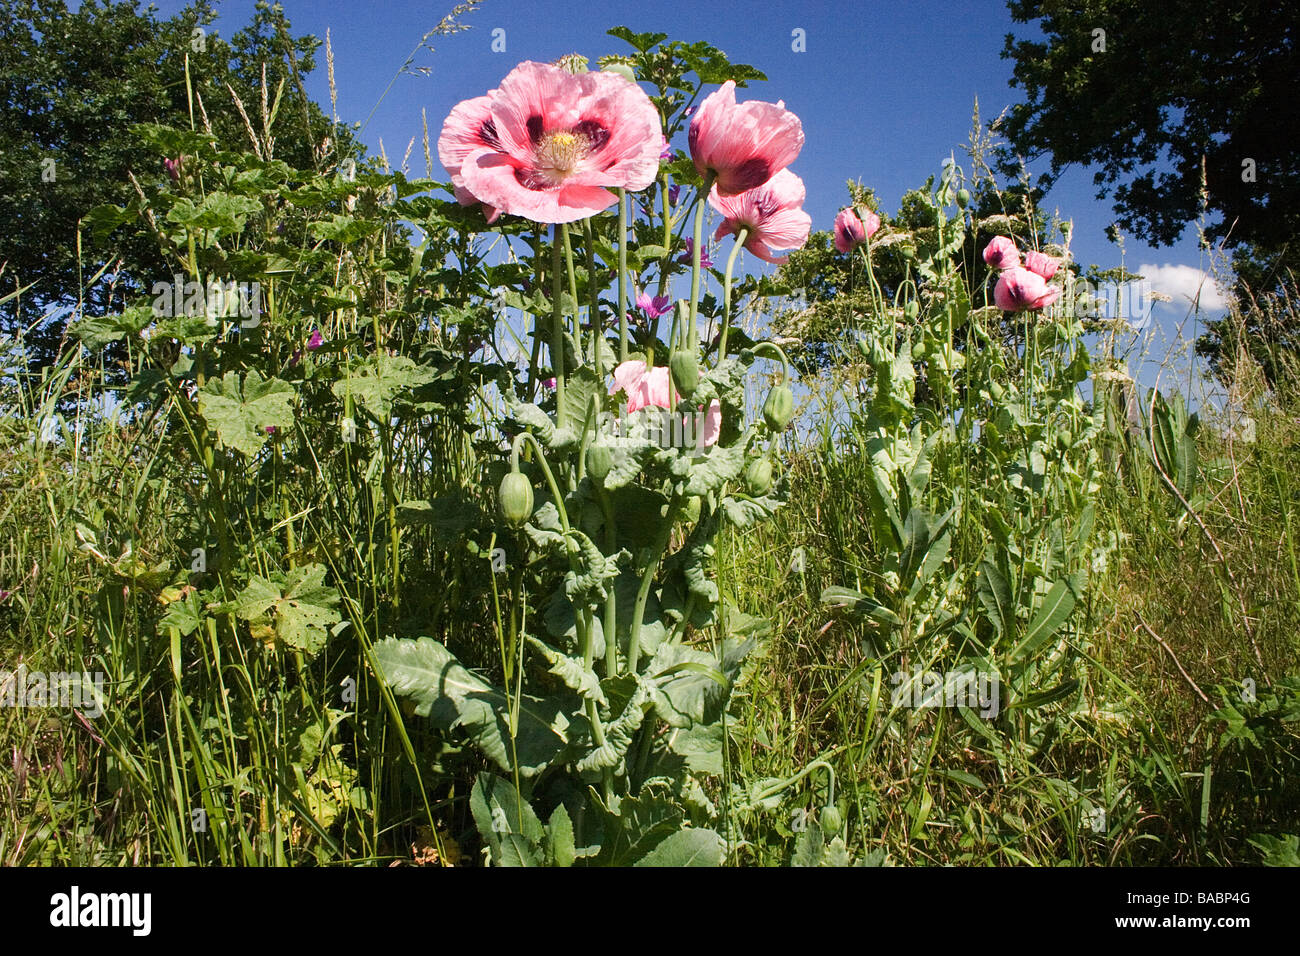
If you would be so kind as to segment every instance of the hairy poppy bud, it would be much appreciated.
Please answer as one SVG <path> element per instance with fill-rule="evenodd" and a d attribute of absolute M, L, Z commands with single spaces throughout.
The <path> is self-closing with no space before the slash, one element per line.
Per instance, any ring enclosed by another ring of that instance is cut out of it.
<path fill-rule="evenodd" d="M 819 820 L 822 832 L 829 839 L 840 832 L 843 823 L 842 817 L 837 807 L 830 805 L 822 809 Z"/>

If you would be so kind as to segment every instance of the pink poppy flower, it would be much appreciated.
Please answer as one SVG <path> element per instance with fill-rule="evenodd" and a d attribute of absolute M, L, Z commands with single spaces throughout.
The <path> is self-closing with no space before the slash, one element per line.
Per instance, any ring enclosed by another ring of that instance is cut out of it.
<path fill-rule="evenodd" d="M 616 366 L 613 371 L 615 383 L 610 390 L 610 395 L 614 394 L 621 389 L 626 393 L 629 413 L 648 406 L 668 407 L 670 378 L 667 366 L 647 367 L 644 361 L 637 359 L 631 359 Z"/>
<path fill-rule="evenodd" d="M 1037 251 L 1031 251 L 1026 254 L 1024 262 L 1025 268 L 1047 280 L 1051 279 L 1061 265 L 1061 259 L 1049 256 Z"/>
<path fill-rule="evenodd" d="M 544 223 L 571 223 L 602 211 L 618 201 L 611 188 L 640 191 L 656 178 L 663 135 L 657 111 L 640 87 L 615 73 L 597 72 L 575 74 L 548 64 L 526 61 L 515 68 L 487 98 L 488 118 L 468 100 L 449 114 L 440 143 L 461 144 L 477 135 L 482 142 L 463 156 L 458 173 L 464 188 L 480 201 L 502 211 Z"/>
<path fill-rule="evenodd" d="M 689 127 L 689 146 L 697 170 L 702 177 L 712 170 L 717 176 L 715 187 L 721 196 L 734 196 L 764 184 L 794 161 L 802 148 L 804 137 L 800 119 L 784 108 L 783 101 L 775 104 L 759 101 L 736 104 L 734 81 L 729 80 L 704 100 Z"/>
<path fill-rule="evenodd" d="M 466 158 L 477 150 L 499 148 L 499 142 L 491 110 L 492 94 L 464 100 L 455 106 L 445 122 L 438 143 L 439 158 L 450 175 L 457 201 L 464 207 L 480 202 L 465 184 L 460 170 Z M 484 211 L 489 225 L 499 217 L 500 210 L 484 203 Z"/>
<path fill-rule="evenodd" d="M 984 261 L 991 267 L 998 270 L 1015 268 L 1020 266 L 1020 256 L 1013 241 L 1003 236 L 996 236 L 986 247 L 983 254 Z"/>
<path fill-rule="evenodd" d="M 880 226 L 880 218 L 869 209 L 862 210 L 864 216 L 860 218 L 855 209 L 847 208 L 840 211 L 834 222 L 834 243 L 837 250 L 842 253 L 847 253 L 875 234 Z"/>
<path fill-rule="evenodd" d="M 307 348 L 314 351 L 322 346 L 324 342 L 323 336 L 318 329 L 314 329 L 307 344 Z"/>
<path fill-rule="evenodd" d="M 1026 310 L 1038 310 L 1050 305 L 1061 295 L 1061 289 L 1048 286 L 1046 280 L 1041 276 L 1024 268 L 1017 266 L 1003 271 L 994 289 L 994 299 L 998 308 L 1010 312 Z"/>
<path fill-rule="evenodd" d="M 767 183 L 733 197 L 721 196 L 716 184 L 708 200 L 725 218 L 714 234 L 715 240 L 729 233 L 736 234 L 742 226 L 749 230 L 744 243 L 746 249 L 762 260 L 776 264 L 785 263 L 788 257 L 775 257 L 771 248 L 792 249 L 802 247 L 808 238 L 811 226 L 811 217 L 800 208 L 805 198 L 805 188 L 801 178 L 787 170 L 781 170 Z"/>

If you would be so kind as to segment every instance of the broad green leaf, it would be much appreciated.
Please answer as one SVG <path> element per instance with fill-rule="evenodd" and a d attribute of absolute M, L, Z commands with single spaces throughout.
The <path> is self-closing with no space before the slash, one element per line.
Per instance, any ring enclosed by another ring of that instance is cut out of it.
<path fill-rule="evenodd" d="M 644 683 L 639 682 L 637 689 L 626 704 L 621 715 L 617 719 L 606 724 L 604 728 L 605 740 L 601 746 L 596 747 L 577 762 L 577 769 L 583 773 L 616 767 L 626 754 L 636 732 L 642 726 L 651 692 Z"/>
<path fill-rule="evenodd" d="M 1075 605 L 1075 598 L 1066 581 L 1058 580 L 1049 591 L 1037 613 L 1030 624 L 1025 637 L 1011 652 L 1010 659 L 1012 663 L 1020 663 L 1027 659 L 1035 650 L 1059 630 L 1071 613 Z"/>
<path fill-rule="evenodd" d="M 682 811 L 672 802 L 662 797 L 650 795 L 638 797 L 625 797 L 620 801 L 617 815 L 603 809 L 605 837 L 594 863 L 599 866 L 630 866 L 643 858 L 667 838 L 681 829 Z"/>
<path fill-rule="evenodd" d="M 446 648 L 429 637 L 413 639 L 388 638 L 374 645 L 373 655 L 378 675 L 397 695 L 413 700 L 416 714 L 428 717 L 445 730 L 463 728 L 477 747 L 506 773 L 512 770 L 512 753 L 517 752 L 520 774 L 532 776 L 563 757 L 569 744 L 570 722 L 566 715 L 576 711 L 577 700 L 561 698 L 541 699 L 525 695 L 519 703 L 518 730 L 512 746 L 510 730 L 510 700 L 504 692 L 464 668 Z"/>
<path fill-rule="evenodd" d="M 379 354 L 369 358 L 365 363 L 350 369 L 346 377 L 335 382 L 331 388 L 338 399 L 343 402 L 350 395 L 380 422 L 387 423 L 391 415 L 393 401 L 401 392 L 433 381 L 436 374 L 433 369 L 417 365 L 413 360 L 404 356 L 391 356 Z"/>
<path fill-rule="evenodd" d="M 585 662 L 579 657 L 566 656 L 535 637 L 527 635 L 528 642 L 541 653 L 550 666 L 549 673 L 557 676 L 569 687 L 579 693 L 583 698 L 593 700 L 603 706 L 608 704 L 600 685 L 599 679 L 593 671 L 585 666 Z"/>
<path fill-rule="evenodd" d="M 542 862 L 541 845 L 545 836 L 545 830 L 527 801 L 520 799 L 512 783 L 489 773 L 483 773 L 476 779 L 471 791 L 470 808 L 480 834 L 491 850 L 493 861 L 500 866 L 524 867 L 539 866 Z"/>
<path fill-rule="evenodd" d="M 198 392 L 199 413 L 215 431 L 220 443 L 250 457 L 258 453 L 268 438 L 267 427 L 288 428 L 294 424 L 293 399 L 296 393 L 289 383 L 277 378 L 264 379 L 256 370 L 250 370 L 241 384 L 237 371 L 229 371 L 220 379 L 210 378 Z"/>
<path fill-rule="evenodd" d="M 725 853 L 722 837 L 714 831 L 706 828 L 687 828 L 665 838 L 652 850 L 633 865 L 639 867 L 716 867 L 722 864 Z"/>
<path fill-rule="evenodd" d="M 559 803 L 552 813 L 546 828 L 547 841 L 551 863 L 557 867 L 569 867 L 573 865 L 576 855 L 573 825 L 565 804 Z"/>
<path fill-rule="evenodd" d="M 1000 569 L 993 561 L 986 560 L 981 563 L 977 579 L 977 595 L 996 631 L 999 637 L 1013 637 L 1015 632 L 1015 605 L 1010 585 Z"/>
<path fill-rule="evenodd" d="M 127 337 L 133 338 L 154 320 L 150 308 L 141 306 L 127 309 L 121 313 L 102 316 L 83 317 L 72 326 L 72 331 L 91 352 L 98 351 L 111 342 Z"/>

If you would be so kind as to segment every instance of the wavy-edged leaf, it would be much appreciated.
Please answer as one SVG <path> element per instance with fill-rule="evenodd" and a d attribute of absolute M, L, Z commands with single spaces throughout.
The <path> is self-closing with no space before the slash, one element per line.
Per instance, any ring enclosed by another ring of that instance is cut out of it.
<path fill-rule="evenodd" d="M 520 703 L 517 733 L 512 745 L 510 730 L 510 700 L 503 691 L 465 669 L 443 645 L 428 637 L 413 639 L 387 638 L 373 646 L 373 657 L 378 675 L 397 695 L 413 700 L 416 714 L 428 717 L 445 730 L 463 728 L 480 750 L 507 773 L 512 770 L 512 752 L 517 752 L 520 774 L 533 776 L 563 757 L 569 745 L 570 723 L 567 715 L 576 711 L 576 699 L 523 697 Z"/>

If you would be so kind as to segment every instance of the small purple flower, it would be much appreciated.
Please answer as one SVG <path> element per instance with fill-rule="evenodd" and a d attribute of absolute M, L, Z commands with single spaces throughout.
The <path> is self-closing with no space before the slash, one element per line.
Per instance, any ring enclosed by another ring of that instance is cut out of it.
<path fill-rule="evenodd" d="M 7 600 L 11 596 L 13 592 L 8 590 L 0 590 L 0 602 Z"/>
<path fill-rule="evenodd" d="M 277 431 L 277 426 L 269 425 L 265 427 L 267 435 L 275 435 Z"/>
<path fill-rule="evenodd" d="M 637 295 L 636 305 L 649 319 L 656 319 L 670 312 L 672 308 L 672 299 L 667 296 L 656 296 L 652 298 L 648 293 L 644 292 Z"/>
<path fill-rule="evenodd" d="M 668 190 L 668 196 L 670 204 L 674 206 L 677 204 L 681 188 L 679 184 L 672 184 Z"/>
<path fill-rule="evenodd" d="M 660 160 L 672 160 L 675 154 L 671 145 L 665 140 L 662 147 L 660 155 Z"/>
<path fill-rule="evenodd" d="M 179 182 L 182 161 L 183 157 L 178 156 L 175 160 L 168 158 L 164 158 L 164 166 L 173 183 Z"/>
<path fill-rule="evenodd" d="M 302 353 L 302 349 L 295 349 L 288 363 L 289 368 L 297 365 L 301 358 Z"/>
<path fill-rule="evenodd" d="M 545 380 L 542 383 L 545 388 L 553 390 L 556 388 L 556 378 L 552 377 Z"/>
<path fill-rule="evenodd" d="M 314 351 L 323 345 L 324 341 L 323 337 L 318 329 L 314 329 L 310 338 L 307 344 L 307 348 Z"/>
<path fill-rule="evenodd" d="M 676 261 L 688 265 L 693 265 L 693 254 L 694 244 L 692 238 L 685 238 L 686 249 L 682 256 Z M 711 268 L 715 265 L 711 259 L 707 245 L 701 250 L 701 268 Z"/>
<path fill-rule="evenodd" d="M 697 108 L 694 106 L 690 106 L 684 111 L 683 116 L 688 118 L 694 114 Z"/>

